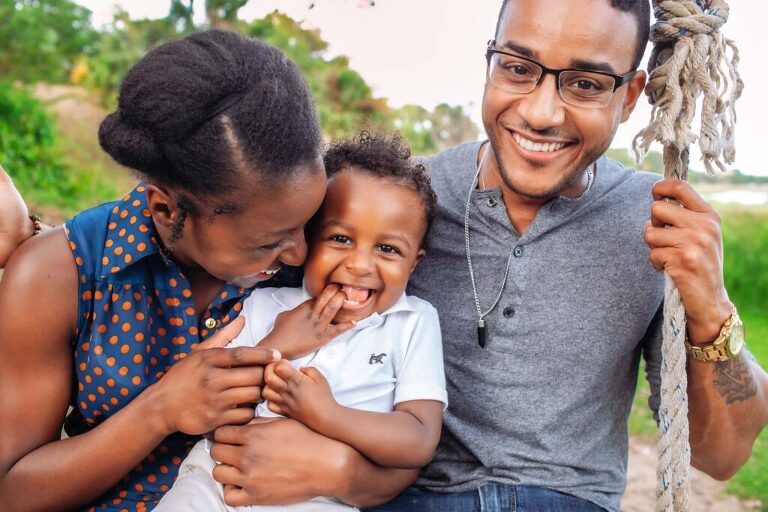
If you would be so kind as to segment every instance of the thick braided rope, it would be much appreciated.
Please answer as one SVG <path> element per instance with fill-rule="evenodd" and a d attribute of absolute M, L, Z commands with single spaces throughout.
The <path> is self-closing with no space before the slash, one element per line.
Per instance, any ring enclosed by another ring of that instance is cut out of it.
<path fill-rule="evenodd" d="M 718 30 L 727 20 L 729 9 L 723 0 L 653 0 L 654 14 L 657 20 L 650 31 L 654 49 L 649 62 L 650 75 L 646 91 L 653 105 L 650 124 L 635 137 L 634 148 L 637 159 L 641 158 L 655 139 L 664 146 L 665 177 L 685 180 L 687 176 L 689 144 L 698 142 L 706 170 L 713 174 L 713 164 L 722 170 L 734 160 L 734 130 L 736 118 L 734 106 L 743 86 L 737 71 L 738 53 L 734 43 L 721 35 Z M 661 403 L 659 413 L 659 461 L 657 469 L 657 512 L 688 511 L 690 507 L 690 456 L 687 389 L 686 358 L 683 342 L 686 334 L 685 313 L 679 294 L 671 279 L 666 276 L 661 379 Z M 701 95 L 700 130 L 697 136 L 691 129 Z M 728 47 L 732 53 L 730 61 L 725 57 Z"/>

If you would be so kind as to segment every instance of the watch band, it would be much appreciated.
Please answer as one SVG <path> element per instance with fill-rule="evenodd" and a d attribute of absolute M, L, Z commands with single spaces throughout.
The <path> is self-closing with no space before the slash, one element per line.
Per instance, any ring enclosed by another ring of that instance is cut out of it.
<path fill-rule="evenodd" d="M 694 345 L 690 344 L 686 335 L 685 346 L 688 356 L 697 361 L 710 362 L 723 362 L 731 359 L 736 356 L 730 353 L 727 348 L 727 342 L 732 333 L 734 325 L 738 318 L 738 315 L 735 306 L 731 304 L 732 313 L 723 325 L 718 336 L 712 343 L 705 345 Z"/>
<path fill-rule="evenodd" d="M 726 361 L 730 359 L 730 357 L 725 349 L 725 343 L 720 343 L 719 346 L 714 343 L 703 346 L 697 346 L 691 345 L 686 339 L 685 345 L 688 356 L 695 360 L 706 362 Z"/>

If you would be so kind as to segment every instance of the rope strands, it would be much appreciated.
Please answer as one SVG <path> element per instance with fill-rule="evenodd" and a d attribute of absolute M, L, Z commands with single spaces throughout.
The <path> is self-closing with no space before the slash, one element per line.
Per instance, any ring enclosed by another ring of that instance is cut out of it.
<path fill-rule="evenodd" d="M 649 61 L 649 79 L 645 91 L 653 105 L 650 123 L 636 136 L 633 147 L 637 161 L 641 160 L 653 141 L 659 141 L 663 147 L 663 158 L 666 178 L 687 179 L 689 145 L 698 143 L 706 171 L 713 175 L 715 167 L 725 172 L 725 165 L 735 161 L 734 132 L 736 117 L 734 105 L 744 87 L 737 70 L 739 58 L 735 44 L 718 32 L 728 18 L 729 8 L 723 0 L 652 0 L 656 22 L 652 27 L 650 38 L 655 45 Z M 666 275 L 663 331 L 661 381 L 661 403 L 659 411 L 659 460 L 657 468 L 657 512 L 681 512 L 690 510 L 690 461 L 686 361 L 684 342 L 686 332 L 685 313 L 678 291 L 670 278 Z M 700 126 L 698 135 L 691 130 L 699 97 L 701 97 Z"/>

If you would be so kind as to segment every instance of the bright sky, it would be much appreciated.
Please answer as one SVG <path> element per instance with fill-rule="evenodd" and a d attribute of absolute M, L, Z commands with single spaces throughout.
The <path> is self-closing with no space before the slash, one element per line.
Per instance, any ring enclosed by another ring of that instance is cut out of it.
<path fill-rule="evenodd" d="M 480 107 L 485 73 L 484 50 L 487 40 L 492 37 L 500 0 L 377 0 L 375 8 L 363 8 L 364 0 L 252 0 L 239 12 L 242 19 L 256 18 L 278 9 L 297 19 L 304 19 L 305 26 L 320 29 L 323 38 L 331 44 L 331 53 L 349 55 L 351 64 L 373 87 L 376 95 L 388 98 L 394 107 L 411 102 L 430 108 L 441 102 L 463 105 L 480 125 Z M 751 174 L 768 175 L 768 166 L 761 150 L 763 144 L 768 143 L 768 100 L 760 93 L 768 88 L 768 73 L 765 62 L 762 20 L 768 19 L 768 1 L 730 0 L 730 18 L 722 31 L 729 37 L 735 39 L 740 51 L 740 72 L 745 83 L 744 93 L 737 104 L 737 159 L 733 166 Z M 169 2 L 153 0 L 77 0 L 93 11 L 95 25 L 108 22 L 116 5 L 120 5 L 134 17 L 161 17 L 167 14 Z M 613 146 L 630 147 L 633 137 L 649 120 L 650 108 L 642 99 L 632 118 L 619 129 Z M 703 168 L 694 156 L 691 167 Z M 314 2 L 315 8 L 307 9 Z"/>

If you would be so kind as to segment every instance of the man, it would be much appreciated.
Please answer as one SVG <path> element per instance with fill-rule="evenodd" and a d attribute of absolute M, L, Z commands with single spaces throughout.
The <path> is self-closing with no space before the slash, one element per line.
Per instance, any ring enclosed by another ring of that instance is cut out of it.
<path fill-rule="evenodd" d="M 450 406 L 445 416 L 443 438 L 432 463 L 424 469 L 416 485 L 380 510 L 518 510 L 618 510 L 625 483 L 627 442 L 626 425 L 642 352 L 653 389 L 651 407 L 658 408 L 662 275 L 653 268 L 666 270 L 678 286 L 687 310 L 689 343 L 705 348 L 717 338 L 733 313 L 722 281 L 720 228 L 717 214 L 686 185 L 631 172 L 602 157 L 620 123 L 629 117 L 645 85 L 645 74 L 637 69 L 648 35 L 649 17 L 647 0 L 506 0 L 501 10 L 494 41 L 489 47 L 483 118 L 490 143 L 465 145 L 446 151 L 429 161 L 441 208 L 430 242 L 430 253 L 412 279 L 412 292 L 435 304 L 441 315 Z M 748 458 L 753 440 L 768 420 L 768 376 L 743 352 L 720 363 L 690 361 L 688 372 L 693 464 L 718 478 L 729 478 Z M 296 450 L 267 425 L 240 427 L 242 435 L 232 447 L 241 463 L 243 503 L 290 501 L 288 490 L 308 475 L 286 472 L 295 465 L 276 462 Z M 381 473 L 378 498 L 360 496 L 347 502 L 368 505 L 400 489 L 409 475 Z M 341 461 L 337 474 L 349 476 L 358 461 Z M 677 199 L 685 209 L 659 201 L 663 196 Z"/>
<path fill-rule="evenodd" d="M 489 143 L 474 143 L 450 149 L 428 161 L 441 208 L 430 242 L 430 252 L 412 277 L 412 293 L 435 304 L 441 316 L 449 397 L 441 443 L 431 464 L 422 470 L 417 486 L 378 510 L 618 510 L 626 479 L 627 419 L 635 389 L 640 354 L 645 357 L 652 390 L 650 405 L 656 413 L 659 405 L 660 331 L 664 268 L 678 286 L 686 309 L 689 343 L 707 350 L 733 314 L 722 277 L 719 216 L 686 184 L 628 171 L 603 157 L 620 123 L 629 117 L 645 86 L 646 74 L 637 70 L 649 35 L 648 0 L 504 0 L 494 39 L 487 48 L 488 68 L 482 112 Z M 768 378 L 745 351 L 720 363 L 691 360 L 687 368 L 692 464 L 717 478 L 729 478 L 748 459 L 753 441 L 768 419 Z M 663 196 L 677 200 L 685 209 L 662 201 Z"/>

